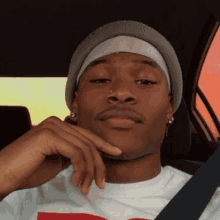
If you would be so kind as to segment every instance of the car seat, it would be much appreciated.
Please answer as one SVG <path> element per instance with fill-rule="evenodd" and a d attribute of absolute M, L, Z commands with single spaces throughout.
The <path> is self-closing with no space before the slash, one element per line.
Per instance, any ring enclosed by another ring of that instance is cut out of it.
<path fill-rule="evenodd" d="M 205 163 L 208 158 L 214 154 L 217 148 L 218 144 L 213 142 L 200 142 L 198 147 L 197 141 L 199 138 L 199 134 L 193 134 L 193 139 L 189 129 L 190 123 L 189 115 L 187 107 L 183 97 L 181 103 L 174 115 L 174 122 L 169 128 L 168 137 L 165 136 L 163 143 L 161 147 L 161 165 L 164 166 L 169 165 L 174 167 L 189 174 L 193 175 L 197 170 L 199 168 Z M 206 160 L 200 161 L 202 160 L 198 159 L 203 157 L 200 155 L 205 155 Z M 196 150 L 200 150 L 200 153 L 195 152 L 194 147 Z"/>
<path fill-rule="evenodd" d="M 0 150 L 1 150 L 6 146 L 18 138 L 31 129 L 32 126 L 29 112 L 27 108 L 23 106 L 0 106 Z"/>

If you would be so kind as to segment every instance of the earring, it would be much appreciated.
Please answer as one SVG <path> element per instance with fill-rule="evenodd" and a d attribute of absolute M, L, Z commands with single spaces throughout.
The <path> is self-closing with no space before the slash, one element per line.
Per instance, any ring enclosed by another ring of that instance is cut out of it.
<path fill-rule="evenodd" d="M 71 118 L 72 116 L 74 118 L 76 115 L 73 111 L 71 114 Z"/>
<path fill-rule="evenodd" d="M 168 124 L 169 124 L 166 129 L 166 136 L 168 136 L 168 130 L 169 126 L 173 123 L 174 119 L 174 118 L 173 116 L 171 120 L 169 120 Z"/>
<path fill-rule="evenodd" d="M 169 125 L 171 125 L 173 123 L 174 119 L 174 118 L 173 116 L 171 120 L 169 120 Z"/>

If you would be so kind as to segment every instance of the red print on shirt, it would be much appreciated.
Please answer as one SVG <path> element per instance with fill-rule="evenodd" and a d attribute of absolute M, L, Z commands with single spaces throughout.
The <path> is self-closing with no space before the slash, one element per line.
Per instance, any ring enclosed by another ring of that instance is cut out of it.
<path fill-rule="evenodd" d="M 84 220 L 108 220 L 108 219 L 98 216 L 92 214 L 82 213 L 40 213 L 39 211 L 37 220 L 49 220 L 47 219 L 56 220 L 79 220 L 77 219 Z M 137 218 L 134 218 L 130 219 L 127 220 L 151 220 L 149 219 Z"/>

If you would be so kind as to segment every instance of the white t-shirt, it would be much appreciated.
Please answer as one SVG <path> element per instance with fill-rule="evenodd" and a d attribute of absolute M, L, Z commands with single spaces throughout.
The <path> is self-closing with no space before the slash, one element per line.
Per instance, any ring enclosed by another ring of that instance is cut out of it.
<path fill-rule="evenodd" d="M 136 183 L 119 184 L 111 183 L 105 183 L 105 189 L 101 189 L 97 187 L 94 180 L 92 184 L 88 195 L 84 197 L 79 188 L 74 187 L 71 180 L 73 172 L 73 168 L 71 165 L 61 172 L 53 179 L 39 187 L 17 191 L 10 194 L 0 202 L 0 220 L 46 220 L 50 219 L 57 220 L 75 220 L 79 219 L 98 220 L 131 220 L 140 219 L 151 220 L 155 219 L 163 209 L 192 176 L 171 166 L 162 167 L 160 174 L 149 180 Z M 199 220 L 220 220 L 220 187 L 218 187 L 215 193 L 202 214 Z"/>

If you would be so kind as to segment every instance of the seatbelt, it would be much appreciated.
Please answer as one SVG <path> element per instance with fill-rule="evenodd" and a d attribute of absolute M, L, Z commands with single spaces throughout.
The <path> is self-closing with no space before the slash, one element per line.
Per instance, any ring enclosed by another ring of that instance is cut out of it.
<path fill-rule="evenodd" d="M 201 166 L 191 178 L 184 186 L 174 197 L 160 213 L 154 220 L 198 220 L 209 202 L 214 194 L 220 183 L 220 173 L 217 172 L 220 170 L 220 145 L 218 145 L 218 148 L 214 154 L 208 159 L 206 163 Z"/>

